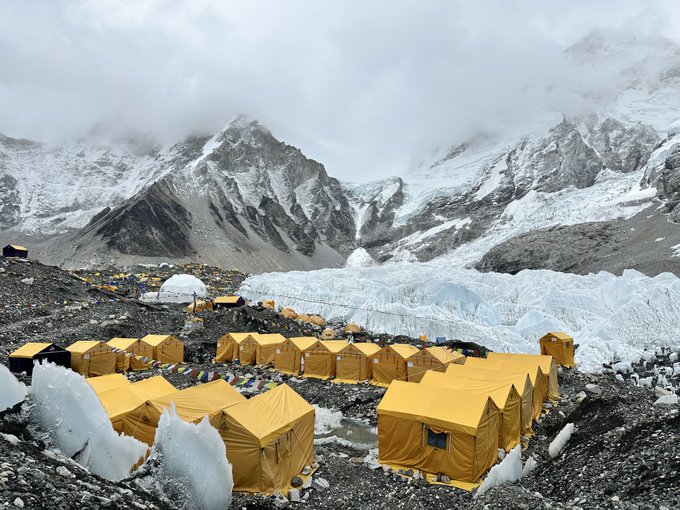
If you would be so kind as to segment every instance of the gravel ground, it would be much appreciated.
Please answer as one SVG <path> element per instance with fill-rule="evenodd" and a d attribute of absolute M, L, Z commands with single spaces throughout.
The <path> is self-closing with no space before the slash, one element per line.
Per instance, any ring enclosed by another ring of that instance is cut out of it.
<path fill-rule="evenodd" d="M 291 507 L 340 509 L 359 508 L 445 509 L 450 508 L 604 508 L 641 509 L 680 508 L 676 497 L 680 490 L 680 407 L 655 405 L 655 383 L 671 385 L 675 392 L 680 384 L 680 365 L 671 351 L 653 355 L 626 374 L 625 367 L 604 367 L 604 374 L 592 375 L 564 370 L 560 377 L 562 400 L 544 415 L 522 457 L 533 456 L 539 463 L 534 471 L 518 483 L 493 489 L 476 499 L 468 492 L 401 477 L 363 460 L 369 453 L 346 444 L 326 443 L 317 445 L 320 467 L 313 477 L 327 480 L 329 487 L 302 490 L 302 502 L 288 502 Z M 266 368 L 211 363 L 217 338 L 228 331 L 278 332 L 291 337 L 317 334 L 320 329 L 279 317 L 270 310 L 256 306 L 202 314 L 204 329 L 189 332 L 184 329 L 186 314 L 182 305 L 146 305 L 125 297 L 126 289 L 113 293 L 96 288 L 68 272 L 35 263 L 0 258 L 0 304 L 42 303 L 40 308 L 15 307 L 0 308 L 0 359 L 5 364 L 7 354 L 28 340 L 49 340 L 65 345 L 79 339 L 108 339 L 114 336 L 140 336 L 150 333 L 170 333 L 185 339 L 187 361 L 197 367 L 238 375 L 253 375 L 260 379 L 286 382 L 311 403 L 375 425 L 375 407 L 386 390 L 368 385 L 350 385 L 284 376 Z M 27 426 L 25 409 L 0 414 L 0 432 L 11 436 L 0 436 L 0 508 L 19 508 L 14 502 L 19 497 L 26 508 L 174 508 L 173 503 L 160 500 L 140 487 L 135 477 L 123 483 L 111 483 L 83 471 L 71 461 L 53 454 Z M 198 266 L 166 269 L 161 276 L 190 269 L 222 292 L 232 292 L 246 275 Z M 549 443 L 567 423 L 574 423 L 576 430 L 559 457 L 551 459 L 547 453 Z M 232 508 L 275 508 L 274 498 L 235 494 Z M 392 338 L 387 335 L 362 334 L 358 339 L 419 343 L 418 339 Z M 166 377 L 179 388 L 196 383 L 192 379 L 172 373 Z M 106 283 L 115 269 L 96 276 L 92 273 L 79 275 L 93 278 L 92 284 Z M 136 379 L 162 372 L 152 370 L 133 374 Z M 667 374 L 666 381 L 657 381 L 659 372 Z M 56 470 L 64 467 L 73 477 Z M 31 277 L 32 283 L 21 283 Z"/>

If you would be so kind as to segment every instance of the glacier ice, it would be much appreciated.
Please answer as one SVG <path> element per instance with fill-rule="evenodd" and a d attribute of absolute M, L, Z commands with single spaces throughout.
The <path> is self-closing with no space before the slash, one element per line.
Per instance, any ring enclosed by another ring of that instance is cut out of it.
<path fill-rule="evenodd" d="M 3 411 L 14 406 L 18 403 L 23 401 L 26 396 L 27 391 L 25 385 L 16 379 L 5 365 L 0 364 L 0 387 L 3 391 L 0 391 L 0 411 Z"/>

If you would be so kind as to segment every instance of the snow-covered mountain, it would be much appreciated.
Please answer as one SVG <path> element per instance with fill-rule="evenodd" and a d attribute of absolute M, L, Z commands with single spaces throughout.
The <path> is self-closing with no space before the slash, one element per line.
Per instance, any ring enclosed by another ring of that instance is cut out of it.
<path fill-rule="evenodd" d="M 239 117 L 216 134 L 190 137 L 166 148 L 128 140 L 110 144 L 90 139 L 54 146 L 0 136 L 0 231 L 8 241 L 28 241 L 41 257 L 53 261 L 79 264 L 88 261 L 135 262 L 159 260 L 193 260 L 234 266 L 251 271 L 342 266 L 354 249 L 364 248 L 376 262 L 427 261 L 441 257 L 454 265 L 513 272 L 529 267 L 584 272 L 606 269 L 620 271 L 630 266 L 653 274 L 665 270 L 680 272 L 680 233 L 673 222 L 680 218 L 678 164 L 680 141 L 680 48 L 662 38 L 640 40 L 625 34 L 593 34 L 567 49 L 564 56 L 572 75 L 581 77 L 572 99 L 580 106 L 569 112 L 547 112 L 527 129 L 514 135 L 480 134 L 437 151 L 407 174 L 371 183 L 342 183 L 327 175 L 324 167 L 278 139 L 258 122 Z"/>

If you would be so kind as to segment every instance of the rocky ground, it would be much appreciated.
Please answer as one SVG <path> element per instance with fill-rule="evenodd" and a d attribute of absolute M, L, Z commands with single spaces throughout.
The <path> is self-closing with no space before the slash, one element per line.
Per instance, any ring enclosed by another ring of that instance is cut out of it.
<path fill-rule="evenodd" d="M 320 441 L 316 448 L 319 464 L 312 488 L 301 490 L 301 503 L 277 501 L 273 498 L 234 494 L 232 508 L 262 509 L 282 506 L 337 509 L 386 507 L 411 509 L 494 508 L 680 508 L 677 498 L 680 487 L 680 406 L 655 405 L 658 384 L 676 391 L 680 383 L 680 369 L 677 352 L 649 353 L 640 365 L 605 367 L 603 374 L 593 375 L 564 370 L 560 376 L 561 401 L 545 413 L 522 455 L 524 461 L 532 455 L 538 464 L 533 472 L 516 484 L 490 490 L 478 498 L 458 489 L 430 485 L 386 471 L 370 459 L 369 450 L 346 443 Z M 126 288 L 114 293 L 92 286 L 106 284 L 115 271 L 75 275 L 36 263 L 0 259 L 0 313 L 0 360 L 6 364 L 8 353 L 28 340 L 48 340 L 63 344 L 85 338 L 108 339 L 115 336 L 141 336 L 148 333 L 169 333 L 181 336 L 186 342 L 186 360 L 193 366 L 238 375 L 254 375 L 259 379 L 285 381 L 311 403 L 370 424 L 376 424 L 375 408 L 385 390 L 367 385 L 345 385 L 324 381 L 283 376 L 269 369 L 211 363 L 216 339 L 227 331 L 279 332 L 289 337 L 318 334 L 319 328 L 278 317 L 273 311 L 255 305 L 234 310 L 202 313 L 204 328 L 193 332 L 184 328 L 186 313 L 180 305 L 146 305 L 125 297 Z M 175 508 L 174 504 L 148 492 L 135 476 L 121 483 L 111 483 L 89 474 L 45 446 L 43 438 L 28 426 L 25 407 L 1 414 L 0 420 L 0 508 Z M 215 292 L 226 293 L 236 288 L 244 276 L 233 273 L 229 276 L 215 268 L 199 268 Z M 567 423 L 574 423 L 576 430 L 559 457 L 552 459 L 548 454 L 548 445 Z M 196 382 L 179 374 L 163 374 L 179 388 Z M 387 335 L 360 334 L 357 339 L 395 341 Z M 153 376 L 158 370 L 134 374 L 134 378 Z M 164 268 L 163 276 L 182 269 Z M 41 307 L 5 306 L 38 303 Z M 420 342 L 401 337 L 398 341 Z"/>

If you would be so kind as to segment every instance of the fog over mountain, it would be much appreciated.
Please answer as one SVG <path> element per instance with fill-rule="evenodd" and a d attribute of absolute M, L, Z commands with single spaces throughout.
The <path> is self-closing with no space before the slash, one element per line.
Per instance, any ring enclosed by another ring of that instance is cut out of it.
<path fill-rule="evenodd" d="M 259 120 L 279 137 L 325 165 L 330 174 L 343 180 L 364 181 L 404 174 L 439 149 L 480 136 L 510 136 L 524 133 L 549 111 L 573 115 L 591 111 L 594 103 L 606 102 L 625 86 L 626 68 L 642 61 L 648 70 L 656 69 L 655 54 L 645 50 L 645 39 L 679 36 L 678 3 L 666 1 L 546 2 L 367 2 L 190 2 L 148 0 L 132 4 L 109 1 L 85 2 L 0 2 L 0 132 L 12 137 L 55 142 L 85 137 L 102 140 L 148 137 L 167 146 L 189 135 L 212 135 L 240 113 Z M 620 41 L 640 50 L 580 66 L 565 50 L 591 33 L 602 35 L 615 49 Z"/>

